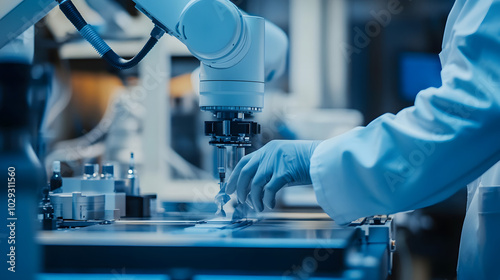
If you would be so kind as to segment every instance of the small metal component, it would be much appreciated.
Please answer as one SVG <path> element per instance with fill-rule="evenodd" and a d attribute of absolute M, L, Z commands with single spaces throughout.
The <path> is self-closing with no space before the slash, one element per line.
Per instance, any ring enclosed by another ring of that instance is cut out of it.
<path fill-rule="evenodd" d="M 54 161 L 53 164 L 53 173 L 50 179 L 50 191 L 54 191 L 59 189 L 61 188 L 63 183 L 61 175 L 60 162 L 61 161 Z"/>
<path fill-rule="evenodd" d="M 84 165 L 84 172 L 83 179 L 87 180 L 96 179 L 98 178 L 98 165 L 96 164 L 89 164 L 89 163 Z"/>
<path fill-rule="evenodd" d="M 82 221 L 89 220 L 103 220 L 105 216 L 105 194 L 88 194 L 84 195 L 80 192 L 74 192 L 72 193 L 50 194 L 50 200 L 53 206 L 53 217 L 68 220 L 78 220 Z"/>
<path fill-rule="evenodd" d="M 231 132 L 231 122 L 228 120 L 224 120 L 222 123 L 222 134 L 225 136 L 230 136 Z"/>
<path fill-rule="evenodd" d="M 240 120 L 224 120 L 222 121 L 209 121 L 205 122 L 205 134 L 212 137 L 210 143 L 212 145 L 240 146 L 251 146 L 250 137 L 260 134 L 260 127 L 259 123 Z"/>
<path fill-rule="evenodd" d="M 218 204 L 218 209 L 216 213 L 216 216 L 226 217 L 226 214 L 224 210 L 224 206 L 230 199 L 229 195 L 227 195 L 225 191 L 226 189 L 225 176 L 226 178 L 226 166 L 227 150 L 225 146 L 217 146 L 217 154 L 218 170 L 220 182 L 219 181 L 220 190 L 215 199 L 217 206 Z"/>
<path fill-rule="evenodd" d="M 103 220 L 105 212 L 105 195 L 83 195 L 79 192 L 73 192 L 72 195 L 72 220 Z"/>
<path fill-rule="evenodd" d="M 105 164 L 104 166 L 103 164 L 101 178 L 104 179 L 113 179 L 114 177 L 114 168 L 113 164 Z"/>
<path fill-rule="evenodd" d="M 50 190 L 51 186 L 47 186 L 42 189 L 42 193 L 43 197 L 41 202 L 39 204 L 39 218 L 41 221 L 43 230 L 52 230 L 56 229 L 56 219 L 54 219 L 54 208 L 51 202 L 49 195 Z"/>
<path fill-rule="evenodd" d="M 60 193 L 58 194 L 50 194 L 50 198 L 54 209 L 54 218 L 67 219 L 72 219 L 72 194 L 70 193 Z"/>
<path fill-rule="evenodd" d="M 134 153 L 131 153 L 130 157 L 130 161 L 129 168 L 127 174 L 127 178 L 129 181 L 129 195 L 139 195 L 140 193 L 139 187 L 139 183 L 136 172 L 135 168 Z"/>
<path fill-rule="evenodd" d="M 245 120 L 245 111 L 219 111 L 213 115 L 218 119 L 215 121 L 209 121 L 205 122 L 205 134 L 211 137 L 210 144 L 217 146 L 251 146 L 251 137 L 260 134 L 260 125 L 255 122 Z"/>
<path fill-rule="evenodd" d="M 60 173 L 61 169 L 61 166 L 60 161 L 54 161 L 53 164 L 53 172 L 56 173 Z"/>
<path fill-rule="evenodd" d="M 232 169 L 234 169 L 238 163 L 245 155 L 245 147 L 241 146 L 234 146 L 233 149 L 233 156 Z"/>
<path fill-rule="evenodd" d="M 251 138 L 256 135 L 260 134 L 260 125 L 255 122 L 245 120 L 245 113 L 250 114 L 256 112 L 251 108 L 240 108 L 229 108 L 212 108 L 212 111 L 217 119 L 216 121 L 209 121 L 205 122 L 205 134 L 211 137 L 210 144 L 217 147 L 217 171 L 219 175 L 220 183 L 220 191 L 215 198 L 218 208 L 216 215 L 226 217 L 223 207 L 231 198 L 225 193 L 226 185 L 226 166 L 234 168 L 239 161 L 245 154 L 245 147 L 252 146 Z M 246 217 L 248 205 L 238 206 L 236 216 Z M 232 159 L 227 165 L 227 147 L 233 147 L 232 154 Z"/>
<path fill-rule="evenodd" d="M 83 175 L 84 179 L 91 179 L 93 176 L 94 171 L 94 167 L 93 164 L 85 164 L 84 167 L 84 173 Z"/>
<path fill-rule="evenodd" d="M 225 146 L 218 146 L 217 149 L 217 157 L 218 167 L 217 165 L 219 176 L 221 182 L 222 184 L 225 180 L 226 164 L 227 150 Z"/>

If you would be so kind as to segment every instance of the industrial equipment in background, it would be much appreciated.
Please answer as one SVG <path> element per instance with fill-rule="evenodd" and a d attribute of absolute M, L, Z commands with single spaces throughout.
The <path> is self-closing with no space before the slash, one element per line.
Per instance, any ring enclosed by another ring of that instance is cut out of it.
<path fill-rule="evenodd" d="M 134 167 L 132 152 L 131 157 L 131 164 L 126 178 L 115 178 L 113 164 L 104 164 L 101 169 L 99 164 L 84 164 L 83 176 L 79 177 L 63 178 L 61 174 L 61 163 L 57 161 L 53 163 L 53 173 L 48 186 L 42 189 L 42 200 L 39 205 L 39 219 L 44 230 L 56 230 L 62 228 L 79 228 L 97 224 L 109 224 L 126 217 L 143 218 L 154 216 L 157 208 L 156 194 L 141 195 L 139 191 L 136 171 Z"/>
<path fill-rule="evenodd" d="M 165 32 L 177 38 L 186 45 L 191 53 L 201 61 L 200 80 L 200 110 L 212 112 L 218 121 L 205 123 L 205 134 L 211 136 L 210 144 L 218 147 L 218 169 L 221 193 L 217 196 L 216 201 L 219 205 L 218 215 L 226 216 L 222 206 L 230 199 L 225 193 L 226 161 L 226 147 L 234 147 L 233 165 L 243 156 L 245 147 L 251 146 L 251 137 L 260 133 L 260 126 L 254 122 L 245 121 L 245 114 L 249 115 L 262 111 L 264 104 L 264 83 L 282 74 L 285 67 L 288 41 L 286 35 L 277 27 L 261 18 L 244 14 L 231 2 L 223 0 L 201 0 L 197 1 L 181 0 L 171 3 L 136 0 L 136 8 L 152 19 L 155 26 L 148 41 L 140 52 L 132 59 L 126 60 L 117 55 L 82 16 L 71 0 L 58 0 L 59 8 L 80 33 L 110 65 L 118 69 L 126 69 L 136 66 L 155 45 Z M 6 13 L 1 19 L 1 24 L 10 24 L 9 29 L 2 32 L 0 47 L 7 43 L 5 39 L 26 29 L 26 24 L 20 24 L 17 19 L 19 15 L 28 16 L 36 22 L 55 5 L 53 1 L 41 2 L 35 7 L 27 5 L 27 1 L 6 7 Z M 273 45 L 266 48 L 265 37 L 272 38 Z"/>
<path fill-rule="evenodd" d="M 244 152 L 245 147 L 251 146 L 251 137 L 261 132 L 258 123 L 245 121 L 245 114 L 249 115 L 263 110 L 265 82 L 281 75 L 284 70 L 288 41 L 285 34 L 280 29 L 261 18 L 244 14 L 232 2 L 219 0 L 206 0 L 194 1 L 184 0 L 171 3 L 136 0 L 136 8 L 152 19 L 155 26 L 147 43 L 137 56 L 128 61 L 121 58 L 104 42 L 98 34 L 83 18 L 70 0 L 59 0 L 59 5 L 62 11 L 84 37 L 109 64 L 119 69 L 125 69 L 135 66 L 150 51 L 165 32 L 177 38 L 186 45 L 191 53 L 201 61 L 200 76 L 200 110 L 212 112 L 218 120 L 214 122 L 207 122 L 205 126 L 205 134 L 211 136 L 210 144 L 218 147 L 218 169 L 221 191 L 216 200 L 219 205 L 219 213 L 224 216 L 223 206 L 230 198 L 224 194 L 226 171 L 226 147 L 234 147 L 235 164 Z M 269 60 L 266 60 L 265 37 L 270 37 L 275 45 L 267 47 Z"/>

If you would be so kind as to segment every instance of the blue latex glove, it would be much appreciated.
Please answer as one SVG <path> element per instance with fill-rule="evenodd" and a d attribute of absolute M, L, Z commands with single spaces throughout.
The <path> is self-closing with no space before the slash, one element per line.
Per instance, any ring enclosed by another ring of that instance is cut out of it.
<path fill-rule="evenodd" d="M 257 151 L 242 158 L 232 173 L 227 185 L 227 194 L 237 193 L 238 200 L 243 203 L 249 194 L 254 207 L 258 211 L 263 211 L 264 205 L 269 208 L 275 208 L 275 197 L 277 192 L 287 184 L 300 185 L 312 184 L 309 171 L 310 165 L 310 159 L 315 149 L 319 145 L 320 141 L 272 141 Z"/>

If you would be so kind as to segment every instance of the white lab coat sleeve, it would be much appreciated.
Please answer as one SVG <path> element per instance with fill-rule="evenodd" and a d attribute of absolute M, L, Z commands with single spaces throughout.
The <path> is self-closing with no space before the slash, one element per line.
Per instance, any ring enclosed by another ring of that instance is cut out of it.
<path fill-rule="evenodd" d="M 358 218 L 378 214 L 388 214 L 425 207 L 444 200 L 478 177 L 500 159 L 500 0 L 461 1 L 462 9 L 454 9 L 454 19 L 448 22 L 446 36 L 441 55 L 443 85 L 439 88 L 430 88 L 419 92 L 413 107 L 406 108 L 396 115 L 388 114 L 381 116 L 365 127 L 356 129 L 338 137 L 325 141 L 318 146 L 311 159 L 310 171 L 318 202 L 328 214 L 340 224 L 346 224 Z"/>

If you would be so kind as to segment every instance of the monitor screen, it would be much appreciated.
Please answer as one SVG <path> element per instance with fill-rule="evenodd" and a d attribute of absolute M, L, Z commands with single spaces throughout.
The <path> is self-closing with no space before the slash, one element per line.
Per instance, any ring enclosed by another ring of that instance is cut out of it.
<path fill-rule="evenodd" d="M 407 52 L 401 54 L 399 62 L 400 76 L 400 96 L 407 101 L 414 101 L 417 94 L 422 90 L 432 87 L 440 87 L 442 83 L 440 74 L 441 70 L 441 66 L 438 54 L 424 53 Z"/>

